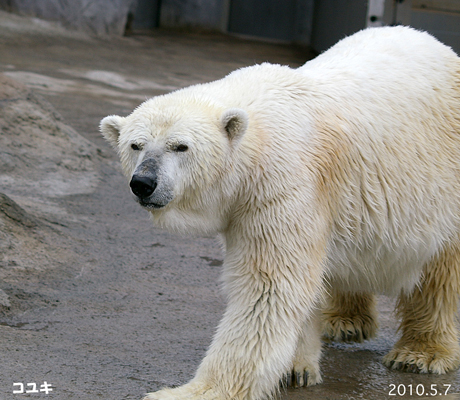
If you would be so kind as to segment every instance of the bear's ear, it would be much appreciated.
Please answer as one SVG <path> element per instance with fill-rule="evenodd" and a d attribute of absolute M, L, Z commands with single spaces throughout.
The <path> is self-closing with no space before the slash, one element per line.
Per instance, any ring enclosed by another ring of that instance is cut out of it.
<path fill-rule="evenodd" d="M 233 108 L 227 110 L 222 114 L 221 119 L 221 123 L 230 140 L 232 140 L 243 134 L 246 130 L 248 126 L 248 114 L 242 109 Z"/>
<path fill-rule="evenodd" d="M 116 149 L 118 146 L 118 140 L 122 126 L 123 126 L 124 118 L 114 115 L 105 117 L 100 124 L 100 130 L 105 139 Z"/>

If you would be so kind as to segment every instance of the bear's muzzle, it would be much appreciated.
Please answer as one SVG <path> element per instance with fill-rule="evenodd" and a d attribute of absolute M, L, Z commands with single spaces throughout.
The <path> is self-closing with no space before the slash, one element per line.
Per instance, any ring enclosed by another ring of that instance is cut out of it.
<path fill-rule="evenodd" d="M 158 162 L 152 157 L 147 157 L 136 169 L 131 177 L 130 186 L 131 190 L 134 195 L 137 202 L 143 207 L 149 210 L 163 208 L 173 199 L 172 192 L 165 183 L 165 179 L 161 179 L 158 175 Z"/>

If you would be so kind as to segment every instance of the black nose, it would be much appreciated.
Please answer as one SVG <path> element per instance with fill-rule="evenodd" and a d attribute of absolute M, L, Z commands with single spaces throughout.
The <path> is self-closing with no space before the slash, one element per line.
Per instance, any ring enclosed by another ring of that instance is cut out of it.
<path fill-rule="evenodd" d="M 134 175 L 131 180 L 130 185 L 132 191 L 137 197 L 141 198 L 145 198 L 150 196 L 154 191 L 157 185 L 156 181 L 146 176 L 142 176 Z"/>

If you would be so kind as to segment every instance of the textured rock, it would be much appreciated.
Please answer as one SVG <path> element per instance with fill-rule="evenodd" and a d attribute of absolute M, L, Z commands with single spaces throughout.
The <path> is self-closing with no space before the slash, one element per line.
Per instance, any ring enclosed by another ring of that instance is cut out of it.
<path fill-rule="evenodd" d="M 61 23 L 64 27 L 92 33 L 98 35 L 123 35 L 125 28 L 129 12 L 137 0 L 49 0 L 45 1 L 23 0 L 0 0 L 0 8 L 8 11 L 12 11 L 24 15 L 37 17 Z"/>
<path fill-rule="evenodd" d="M 0 75 L 0 127 L 2 134 L 0 138 L 0 185 L 10 194 L 27 197 L 33 196 L 56 197 L 73 194 L 91 192 L 97 183 L 97 174 L 94 169 L 92 160 L 95 155 L 95 150 L 91 144 L 70 127 L 63 122 L 61 117 L 48 102 L 36 95 L 20 83 L 4 75 Z"/>
<path fill-rule="evenodd" d="M 49 103 L 15 80 L 0 74 L 0 164 L 0 220 L 0 280 L 9 279 L 25 271 L 51 269 L 64 263 L 76 262 L 76 255 L 70 247 L 71 238 L 61 233 L 47 210 L 55 206 L 55 201 L 64 196 L 92 192 L 98 181 L 98 175 L 94 167 L 94 160 L 97 156 L 93 145 L 62 121 L 61 117 Z M 0 294 L 0 305 L 8 306 L 8 298 Z"/>

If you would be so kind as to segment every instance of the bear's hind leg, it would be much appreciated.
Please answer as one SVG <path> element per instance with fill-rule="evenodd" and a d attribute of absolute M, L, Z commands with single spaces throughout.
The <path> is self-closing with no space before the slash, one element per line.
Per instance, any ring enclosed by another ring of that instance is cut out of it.
<path fill-rule="evenodd" d="M 447 248 L 434 257 L 425 269 L 425 273 L 421 280 L 420 285 L 416 286 L 411 294 L 401 294 L 398 300 L 397 309 L 398 314 L 402 319 L 400 329 L 402 336 L 391 351 L 384 358 L 385 365 L 393 369 L 414 372 L 443 374 L 458 367 L 460 363 L 460 350 L 458 342 L 457 319 L 457 306 L 459 286 L 460 249 L 458 245 Z"/>
<path fill-rule="evenodd" d="M 356 293 L 333 290 L 326 306 L 323 312 L 323 337 L 327 340 L 342 342 L 362 342 L 375 336 L 378 328 L 377 319 L 376 302 L 374 294 L 363 292 Z"/>

